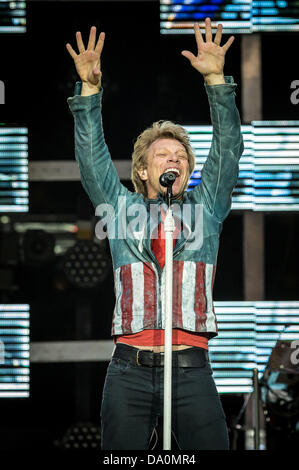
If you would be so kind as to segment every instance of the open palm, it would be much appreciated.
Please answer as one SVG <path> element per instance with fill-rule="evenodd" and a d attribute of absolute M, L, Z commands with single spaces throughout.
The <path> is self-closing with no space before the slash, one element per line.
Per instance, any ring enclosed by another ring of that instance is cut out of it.
<path fill-rule="evenodd" d="M 67 49 L 74 61 L 78 74 L 83 82 L 87 82 L 93 85 L 97 85 L 100 83 L 101 75 L 101 66 L 100 59 L 102 51 L 104 44 L 105 37 L 105 33 L 102 32 L 95 47 L 96 33 L 96 27 L 92 26 L 90 30 L 88 45 L 86 50 L 82 40 L 81 33 L 79 30 L 76 34 L 76 37 L 79 54 L 75 52 L 69 43 L 65 45 Z"/>
<path fill-rule="evenodd" d="M 198 49 L 196 57 L 191 51 L 182 51 L 182 55 L 189 59 L 190 62 L 193 67 L 205 76 L 211 74 L 222 74 L 225 60 L 225 55 L 234 40 L 232 35 L 223 46 L 220 46 L 222 35 L 222 24 L 218 25 L 216 34 L 213 43 L 212 36 L 211 20 L 206 17 L 205 24 L 205 36 L 206 42 L 204 41 L 198 23 L 194 24 L 195 37 L 196 39 Z"/>

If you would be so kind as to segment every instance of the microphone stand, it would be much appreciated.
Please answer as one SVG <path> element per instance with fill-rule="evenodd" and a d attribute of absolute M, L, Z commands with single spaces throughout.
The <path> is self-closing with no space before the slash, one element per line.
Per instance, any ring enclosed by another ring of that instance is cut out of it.
<path fill-rule="evenodd" d="M 172 183 L 167 186 L 167 201 L 168 207 L 166 216 L 164 221 L 165 243 L 165 272 L 166 276 L 165 285 L 165 333 L 164 356 L 164 392 L 163 415 L 163 450 L 171 450 L 171 419 L 172 397 L 172 301 L 173 279 L 173 243 L 174 221 L 171 208 L 172 188 L 173 180 Z"/>

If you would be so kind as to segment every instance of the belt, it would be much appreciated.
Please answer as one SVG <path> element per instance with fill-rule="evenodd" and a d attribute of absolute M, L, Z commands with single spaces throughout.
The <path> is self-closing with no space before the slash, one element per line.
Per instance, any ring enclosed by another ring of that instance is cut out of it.
<path fill-rule="evenodd" d="M 164 365 L 164 352 L 160 353 L 156 353 L 152 351 L 139 349 L 122 343 L 117 343 L 112 358 L 119 358 L 128 361 L 136 366 L 163 367 Z M 203 367 L 209 360 L 209 355 L 207 350 L 199 347 L 192 347 L 190 348 L 176 351 L 172 351 L 172 367 Z"/>

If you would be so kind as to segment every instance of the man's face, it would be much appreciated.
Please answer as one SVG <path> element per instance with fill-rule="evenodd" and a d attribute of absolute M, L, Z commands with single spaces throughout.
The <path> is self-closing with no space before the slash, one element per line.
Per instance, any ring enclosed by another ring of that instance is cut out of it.
<path fill-rule="evenodd" d="M 140 178 L 146 183 L 147 191 L 147 198 L 152 199 L 157 198 L 158 192 L 165 194 L 168 189 L 160 185 L 159 181 L 159 177 L 169 169 L 178 170 L 179 173 L 172 187 L 172 192 L 173 196 L 182 195 L 187 183 L 189 176 L 189 165 L 187 152 L 182 144 L 177 139 L 163 138 L 159 138 L 151 144 L 148 150 L 147 163 L 147 168 L 138 170 Z"/>

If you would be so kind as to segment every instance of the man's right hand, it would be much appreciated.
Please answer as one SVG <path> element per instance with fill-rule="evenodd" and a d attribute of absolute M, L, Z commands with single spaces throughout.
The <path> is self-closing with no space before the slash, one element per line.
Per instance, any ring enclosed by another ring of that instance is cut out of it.
<path fill-rule="evenodd" d="M 96 27 L 92 26 L 90 30 L 88 45 L 86 51 L 83 43 L 80 30 L 76 34 L 76 38 L 79 54 L 75 52 L 69 43 L 66 44 L 66 48 L 73 59 L 79 76 L 80 76 L 82 83 L 82 88 L 81 95 L 86 96 L 94 94 L 98 92 L 101 86 L 101 76 L 102 76 L 100 60 L 105 38 L 105 33 L 101 32 L 95 47 L 96 33 Z"/>

